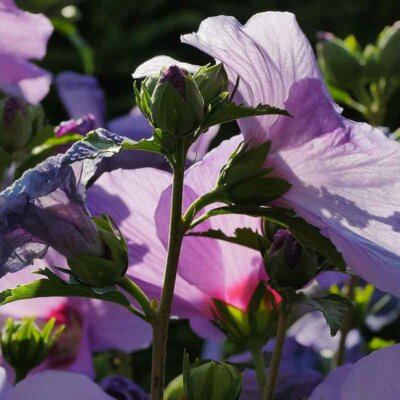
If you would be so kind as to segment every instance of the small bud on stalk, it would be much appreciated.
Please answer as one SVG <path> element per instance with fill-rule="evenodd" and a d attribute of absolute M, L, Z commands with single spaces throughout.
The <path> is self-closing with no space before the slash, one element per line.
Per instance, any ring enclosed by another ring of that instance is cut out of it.
<path fill-rule="evenodd" d="M 104 248 L 104 256 L 86 255 L 79 255 L 68 259 L 68 264 L 72 271 L 82 282 L 94 287 L 101 288 L 111 286 L 117 283 L 119 279 L 124 276 L 128 267 L 128 252 L 126 242 L 122 234 L 110 218 L 104 215 L 100 218 L 92 218 L 98 230 L 99 236 Z"/>
<path fill-rule="evenodd" d="M 362 71 L 362 66 L 357 51 L 346 44 L 346 42 L 334 36 L 332 33 L 324 32 L 319 35 L 319 42 L 317 46 L 318 59 L 321 69 L 328 80 L 328 82 L 339 88 L 346 89 L 351 89 L 357 86 L 360 82 Z"/>
<path fill-rule="evenodd" d="M 28 107 L 28 105 L 21 100 L 16 98 L 6 98 L 1 100 L 0 101 L 0 146 L 9 153 L 11 154 L 18 150 L 23 149 L 29 141 L 32 134 L 32 130 L 30 114 Z"/>
<path fill-rule="evenodd" d="M 234 366 L 221 362 L 210 361 L 201 365 L 195 365 L 191 367 L 187 354 L 184 361 L 184 368 L 183 377 L 185 393 L 188 400 L 234 400 L 238 399 L 241 391 L 242 378 L 240 372 Z"/>
<path fill-rule="evenodd" d="M 274 334 L 275 330 L 280 300 L 279 295 L 274 291 L 266 286 L 264 282 L 260 282 L 253 294 L 248 306 L 245 311 L 217 299 L 213 299 L 214 305 L 214 321 L 219 328 L 235 343 L 246 348 L 255 343 L 265 343 Z"/>
<path fill-rule="evenodd" d="M 200 125 L 204 115 L 204 102 L 201 94 L 191 74 L 185 70 L 175 65 L 163 70 L 153 91 L 151 97 L 150 113 L 154 127 L 169 132 L 174 136 L 178 137 L 186 135 L 194 131 Z M 146 84 L 148 91 L 153 86 L 154 81 L 147 80 Z"/>
<path fill-rule="evenodd" d="M 290 287 L 296 290 L 305 286 L 308 282 L 314 278 L 318 270 L 318 265 L 317 258 L 314 252 L 303 247 L 289 231 L 284 229 L 279 229 L 275 235 L 271 246 L 264 260 L 267 274 L 271 277 L 272 281 L 277 283 L 280 287 Z"/>
<path fill-rule="evenodd" d="M 379 36 L 378 38 L 377 45 L 380 51 L 380 72 L 384 77 L 389 78 L 400 78 L 400 20 L 393 25 L 385 28 Z"/>
<path fill-rule="evenodd" d="M 13 367 L 16 373 L 16 382 L 21 380 L 33 369 L 45 360 L 54 344 L 64 330 L 65 326 L 63 325 L 54 331 L 56 319 L 52 317 L 41 330 L 36 324 L 33 317 L 14 322 L 12 318 L 8 318 L 1 334 L 1 343 L 2 353 L 7 362 Z"/>

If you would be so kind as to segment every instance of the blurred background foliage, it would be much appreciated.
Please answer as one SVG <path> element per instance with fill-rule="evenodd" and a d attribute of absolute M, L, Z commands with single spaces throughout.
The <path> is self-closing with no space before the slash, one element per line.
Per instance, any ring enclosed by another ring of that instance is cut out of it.
<path fill-rule="evenodd" d="M 209 63 L 209 58 L 188 46 L 179 43 L 180 34 L 196 31 L 201 21 L 207 17 L 222 14 L 236 16 L 243 24 L 255 13 L 268 10 L 289 11 L 295 13 L 302 29 L 315 46 L 317 31 L 330 31 L 341 38 L 353 33 L 362 45 L 373 42 L 384 26 L 393 24 L 400 16 L 400 6 L 398 0 L 311 0 L 258 0 L 236 1 L 218 0 L 214 1 L 186 0 L 24 0 L 16 0 L 21 7 L 34 12 L 43 12 L 52 18 L 59 31 L 50 39 L 48 55 L 42 64 L 55 74 L 65 70 L 73 70 L 79 72 L 93 72 L 98 78 L 107 95 L 108 119 L 128 112 L 134 104 L 131 74 L 137 65 L 156 55 L 167 54 L 178 59 L 200 64 Z M 67 117 L 53 89 L 45 101 L 46 110 L 52 122 L 56 123 Z M 398 110 L 397 101 L 392 101 L 388 113 L 391 117 L 385 122 L 392 130 L 400 126 L 400 113 L 389 112 Z M 77 46 L 86 61 L 86 69 L 77 51 Z M 360 120 L 359 116 L 348 113 L 350 117 Z M 89 61 L 93 55 L 93 62 Z"/>
<path fill-rule="evenodd" d="M 40 64 L 55 74 L 67 70 L 95 74 L 106 93 L 108 119 L 128 113 L 134 104 L 134 100 L 131 75 L 135 68 L 144 61 L 156 55 L 166 54 L 178 59 L 198 64 L 207 64 L 211 59 L 189 46 L 180 44 L 179 38 L 181 34 L 195 31 L 202 20 L 210 16 L 223 14 L 236 16 L 243 24 L 255 13 L 268 10 L 290 11 L 295 13 L 302 29 L 315 48 L 318 31 L 329 31 L 341 38 L 354 34 L 362 46 L 374 41 L 385 26 L 390 25 L 400 18 L 400 0 L 310 0 L 255 0 L 237 1 L 217 0 L 213 1 L 181 0 L 16 0 L 21 8 L 34 12 L 42 12 L 52 19 L 56 31 L 50 41 L 47 56 Z M 95 359 L 99 378 L 112 372 L 129 375 L 145 388 L 149 387 L 150 349 L 136 353 L 133 357 L 113 352 L 98 354 Z M 171 380 L 181 372 L 183 349 L 187 349 L 192 359 L 200 355 L 202 342 L 190 329 L 185 321 L 172 323 L 170 339 L 169 361 L 167 381 Z M 46 113 L 53 125 L 68 118 L 54 88 L 44 101 Z M 400 97 L 398 92 L 388 107 L 388 117 L 385 123 L 392 131 L 400 126 L 399 101 Z M 399 324 L 394 323 L 378 336 L 399 340 L 400 336 Z M 234 134 L 235 125 L 226 124 L 222 137 Z M 361 116 L 350 110 L 344 110 L 345 115 L 357 120 L 362 120 Z M 225 353 L 236 352 L 228 342 Z M 369 332 L 363 332 L 367 337 Z"/>

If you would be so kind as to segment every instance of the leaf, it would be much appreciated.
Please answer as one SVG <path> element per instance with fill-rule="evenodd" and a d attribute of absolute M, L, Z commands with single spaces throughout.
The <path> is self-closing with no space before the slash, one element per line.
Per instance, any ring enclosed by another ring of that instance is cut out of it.
<path fill-rule="evenodd" d="M 293 213 L 291 210 L 282 208 L 272 208 L 252 206 L 245 206 L 243 207 L 233 206 L 214 209 L 206 214 L 210 217 L 222 214 L 241 214 L 263 218 L 274 222 L 289 230 L 303 246 L 311 248 L 315 250 L 327 258 L 328 262 L 334 266 L 344 271 L 346 266 L 342 256 L 328 238 L 321 234 L 320 230 Z"/>
<path fill-rule="evenodd" d="M 76 134 L 71 134 L 67 135 L 64 135 L 60 137 L 52 137 L 43 142 L 42 144 L 33 148 L 31 152 L 32 155 L 39 155 L 41 152 L 53 149 L 58 146 L 59 146 L 76 142 L 82 139 L 82 135 Z"/>
<path fill-rule="evenodd" d="M 126 308 L 130 308 L 130 304 L 126 297 L 120 292 L 116 290 L 102 293 L 93 291 L 90 287 L 77 283 L 70 283 L 66 282 L 48 269 L 44 269 L 34 272 L 39 275 L 43 275 L 45 278 L 40 279 L 28 284 L 19 286 L 13 289 L 6 289 L 0 293 L 0 306 L 3 305 L 20 300 L 37 298 L 42 297 L 81 297 L 90 298 L 108 301 L 122 306 Z"/>
<path fill-rule="evenodd" d="M 335 336 L 337 332 L 341 329 L 345 319 L 347 311 L 353 304 L 350 300 L 341 296 L 335 294 L 331 294 L 325 297 L 318 298 L 314 298 L 303 293 L 298 293 L 300 294 L 296 294 L 297 301 L 295 302 L 308 305 L 312 307 L 317 310 L 322 312 L 330 328 L 331 335 Z"/>
<path fill-rule="evenodd" d="M 204 130 L 212 126 L 229 122 L 238 119 L 248 117 L 266 115 L 282 115 L 289 116 L 287 111 L 268 105 L 263 105 L 261 104 L 256 107 L 250 107 L 233 103 L 226 103 L 216 107 L 215 111 L 211 111 L 205 118 L 203 121 L 201 129 Z"/>
<path fill-rule="evenodd" d="M 206 237 L 221 240 L 240 245 L 250 248 L 254 250 L 260 251 L 267 249 L 270 245 L 269 240 L 265 237 L 256 232 L 249 228 L 239 228 L 235 230 L 235 236 L 228 236 L 220 230 L 211 229 L 207 231 L 201 232 L 191 232 L 187 235 L 191 236 Z"/>

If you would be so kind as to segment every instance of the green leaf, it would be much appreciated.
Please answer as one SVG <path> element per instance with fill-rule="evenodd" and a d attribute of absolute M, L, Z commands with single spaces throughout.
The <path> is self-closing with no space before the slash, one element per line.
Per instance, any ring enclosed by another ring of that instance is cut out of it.
<path fill-rule="evenodd" d="M 321 312 L 322 312 L 330 328 L 331 335 L 335 336 L 336 334 L 341 328 L 344 322 L 348 308 L 354 304 L 349 300 L 341 296 L 335 294 L 331 294 L 325 297 L 318 298 L 314 298 L 307 295 L 303 293 L 298 293 L 300 294 L 296 294 L 296 302 L 308 305 Z"/>
<path fill-rule="evenodd" d="M 32 155 L 37 155 L 44 151 L 50 150 L 62 145 L 75 143 L 83 138 L 82 135 L 76 134 L 67 134 L 69 135 L 65 135 L 58 137 L 52 137 L 46 140 L 41 144 L 40 145 L 33 148 L 31 152 Z"/>
<path fill-rule="evenodd" d="M 77 283 L 70 283 L 66 282 L 48 269 L 43 269 L 35 272 L 39 275 L 46 277 L 28 284 L 19 286 L 13 289 L 6 289 L 0 293 L 0 306 L 3 305 L 20 300 L 37 298 L 42 297 L 79 297 L 90 298 L 108 301 L 122 306 L 129 309 L 130 308 L 130 304 L 127 298 L 120 292 L 116 290 L 100 294 L 94 291 L 90 287 Z"/>
<path fill-rule="evenodd" d="M 204 118 L 201 129 L 204 130 L 212 126 L 229 122 L 238 119 L 248 117 L 266 115 L 282 115 L 289 116 L 287 111 L 268 105 L 263 105 L 261 104 L 256 107 L 250 107 L 233 103 L 225 103 L 215 108 L 215 111 L 212 111 Z"/>
<path fill-rule="evenodd" d="M 250 248 L 254 250 L 260 251 L 267 249 L 270 245 L 269 240 L 265 237 L 254 231 L 250 228 L 239 228 L 235 230 L 234 236 L 228 236 L 220 230 L 211 229 L 207 231 L 201 232 L 191 232 L 187 235 L 191 236 L 206 237 L 221 240 L 240 245 Z"/>
<path fill-rule="evenodd" d="M 321 234 L 320 230 L 307 222 L 299 216 L 295 215 L 292 210 L 281 208 L 272 208 L 252 206 L 229 206 L 215 209 L 208 212 L 196 221 L 192 227 L 197 226 L 196 222 L 201 222 L 211 217 L 226 214 L 242 214 L 260 218 L 264 218 L 280 225 L 284 228 L 289 229 L 296 238 L 303 246 L 311 248 L 315 250 L 327 258 L 327 261 L 333 266 L 344 271 L 346 266 L 342 256 L 328 238 Z"/>

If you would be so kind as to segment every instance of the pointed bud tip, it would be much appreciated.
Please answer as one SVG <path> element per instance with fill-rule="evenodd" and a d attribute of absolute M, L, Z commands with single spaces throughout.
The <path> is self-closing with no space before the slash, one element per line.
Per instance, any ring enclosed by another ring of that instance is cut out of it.
<path fill-rule="evenodd" d="M 186 70 L 181 68 L 176 65 L 173 65 L 163 70 L 161 74 L 160 83 L 170 83 L 174 88 L 184 99 L 186 98 L 185 93 L 185 78 L 190 73 Z"/>

